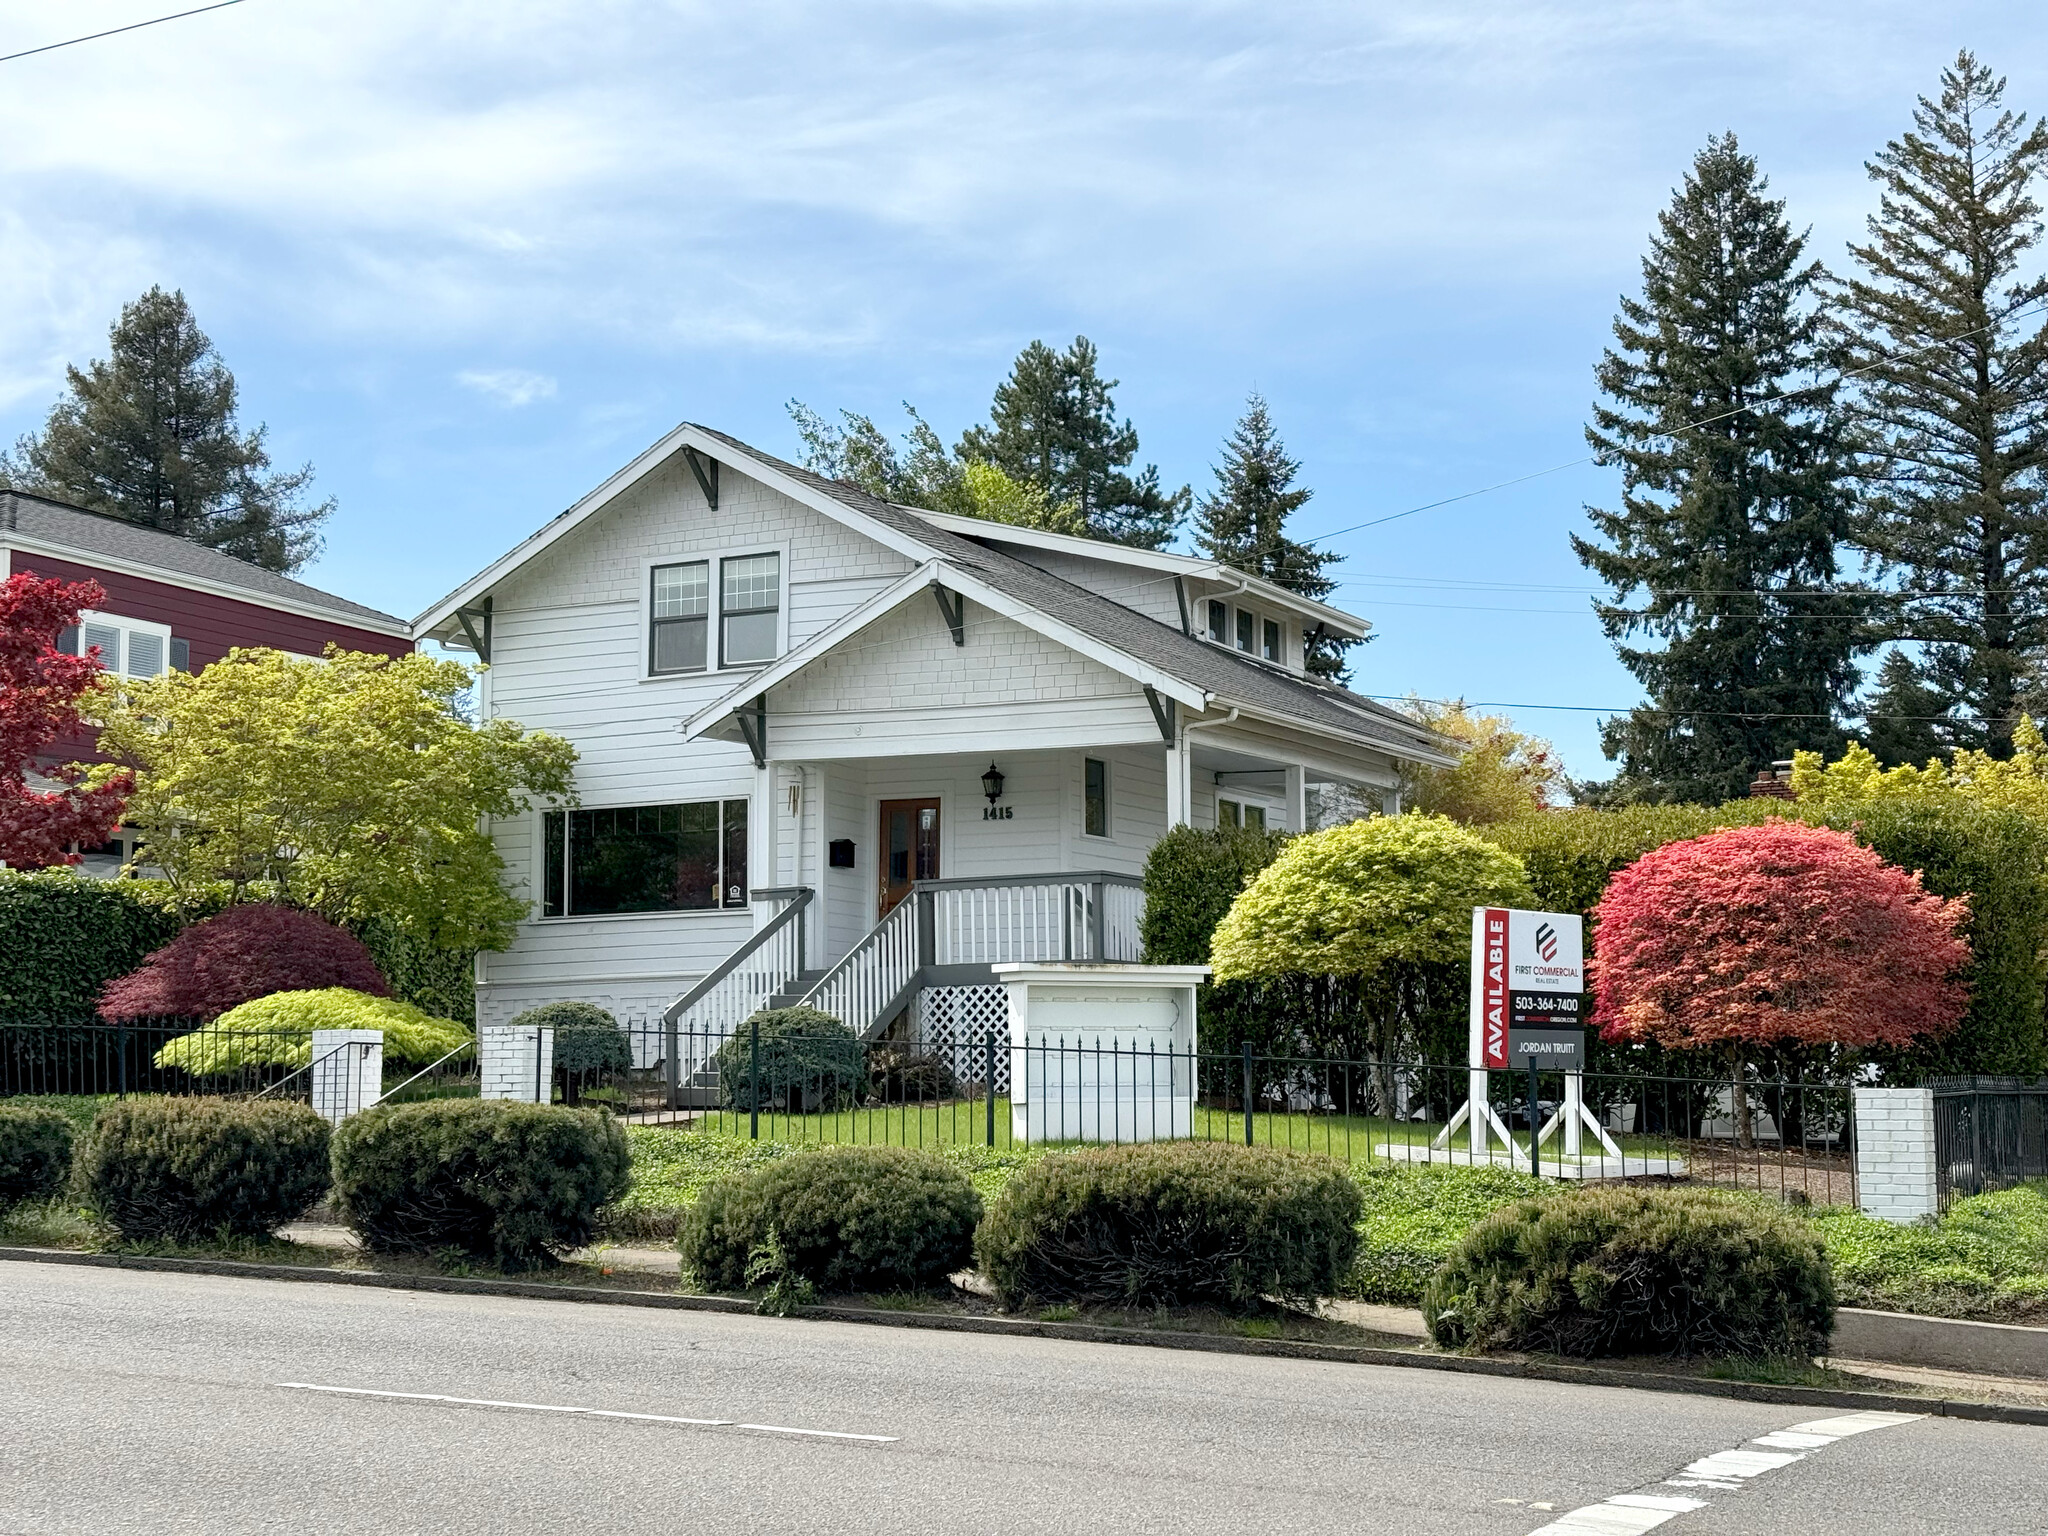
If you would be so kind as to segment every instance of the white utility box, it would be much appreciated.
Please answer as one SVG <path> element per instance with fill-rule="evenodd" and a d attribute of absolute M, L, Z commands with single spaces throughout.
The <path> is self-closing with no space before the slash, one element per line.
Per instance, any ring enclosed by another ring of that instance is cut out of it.
<path fill-rule="evenodd" d="M 991 968 L 1007 993 L 1013 1138 L 1022 1141 L 1134 1142 L 1190 1136 L 1197 1083 L 1196 989 L 1210 976 L 1209 967 L 1070 962 L 997 964 Z"/>

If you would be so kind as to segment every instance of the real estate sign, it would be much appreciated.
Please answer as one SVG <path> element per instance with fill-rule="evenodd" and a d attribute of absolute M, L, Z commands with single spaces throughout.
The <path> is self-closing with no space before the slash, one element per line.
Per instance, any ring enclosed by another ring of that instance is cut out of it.
<path fill-rule="evenodd" d="M 1505 1069 L 1511 1066 L 1509 1031 L 1520 1027 L 1575 1026 L 1584 1022 L 1581 1010 L 1584 983 L 1583 924 L 1580 915 L 1477 907 L 1473 912 L 1470 1024 L 1470 1065 L 1476 1069 Z"/>

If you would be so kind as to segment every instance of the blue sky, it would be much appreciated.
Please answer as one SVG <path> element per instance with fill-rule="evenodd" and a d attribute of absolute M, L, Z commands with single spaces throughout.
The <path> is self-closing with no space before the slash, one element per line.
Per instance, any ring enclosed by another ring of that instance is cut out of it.
<path fill-rule="evenodd" d="M 685 418 L 793 455 L 788 399 L 894 418 L 907 398 L 950 437 L 986 411 L 991 390 L 1026 341 L 1090 335 L 1167 483 L 1203 486 L 1248 389 L 1263 391 L 1316 496 L 1297 522 L 1310 537 L 1575 460 L 1605 330 L 1660 206 L 1707 134 L 1733 127 L 1831 264 L 1874 203 L 1862 166 L 1962 45 L 2010 76 L 2011 103 L 2048 110 L 2048 9 L 2015 3 L 1541 3 L 1471 0 L 1402 4 L 932 4 L 254 0 L 214 13 L 0 67 L 0 437 L 38 426 L 70 362 L 99 354 L 117 307 L 153 282 L 184 288 L 286 465 L 311 460 L 339 507 L 311 581 L 410 616 Z M 1566 543 L 1613 477 L 1583 465 L 1336 540 L 1345 605 L 1378 626 L 1354 671 L 1362 691 L 1549 705 L 1623 707 L 1640 697 L 1587 610 L 1592 584 Z M 179 9 L 163 0 L 0 0 L 0 53 Z M 1593 712 L 1518 708 L 1579 776 L 1605 777 Z"/>

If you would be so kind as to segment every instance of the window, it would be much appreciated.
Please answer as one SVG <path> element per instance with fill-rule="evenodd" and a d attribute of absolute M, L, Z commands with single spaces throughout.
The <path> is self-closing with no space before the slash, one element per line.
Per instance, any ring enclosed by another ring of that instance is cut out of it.
<path fill-rule="evenodd" d="M 1110 831 L 1108 773 L 1106 761 L 1087 757 L 1084 761 L 1084 831 L 1087 836 L 1109 837 Z"/>
<path fill-rule="evenodd" d="M 1207 631 L 1209 639 L 1220 644 L 1227 644 L 1229 640 L 1228 627 L 1228 605 L 1215 599 L 1207 602 Z"/>
<path fill-rule="evenodd" d="M 654 567 L 651 572 L 651 626 L 649 671 L 656 674 L 706 670 L 709 603 L 709 562 L 699 561 Z"/>
<path fill-rule="evenodd" d="M 92 612 L 82 613 L 80 624 L 64 628 L 57 637 L 56 649 L 64 654 L 81 655 L 97 647 L 100 661 L 107 672 L 139 678 L 153 678 L 165 672 L 167 658 L 178 670 L 181 653 L 189 661 L 189 643 L 172 637 L 166 625 Z"/>
<path fill-rule="evenodd" d="M 1283 661 L 1281 626 L 1276 620 L 1264 620 L 1262 654 L 1268 661 L 1279 662 Z"/>
<path fill-rule="evenodd" d="M 1242 809 L 1239 803 L 1232 800 L 1219 798 L 1217 802 L 1217 822 L 1219 827 L 1237 828 L 1243 825 Z"/>
<path fill-rule="evenodd" d="M 773 659 L 778 649 L 780 594 L 780 555 L 771 553 L 724 559 L 721 568 L 722 664 L 726 666 L 749 665 Z"/>
<path fill-rule="evenodd" d="M 747 904 L 747 800 L 734 800 L 543 813 L 543 916 L 558 917 L 742 907 Z"/>
<path fill-rule="evenodd" d="M 1263 807 L 1246 804 L 1243 808 L 1243 824 L 1245 828 L 1263 831 L 1266 827 L 1266 812 Z"/>
<path fill-rule="evenodd" d="M 191 670 L 190 657 L 190 642 L 183 638 L 173 637 L 169 643 L 171 670 L 189 674 Z"/>
<path fill-rule="evenodd" d="M 1252 653 L 1255 648 L 1256 615 L 1246 610 L 1239 609 L 1236 616 L 1236 646 L 1241 652 Z"/>

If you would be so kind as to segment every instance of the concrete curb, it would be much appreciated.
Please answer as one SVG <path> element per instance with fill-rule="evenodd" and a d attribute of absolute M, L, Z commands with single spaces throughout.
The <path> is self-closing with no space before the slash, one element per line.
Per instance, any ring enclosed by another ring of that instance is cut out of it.
<path fill-rule="evenodd" d="M 1854 1308 L 1840 1308 L 1830 1352 L 1842 1358 L 2008 1376 L 2048 1378 L 2048 1328 L 1892 1313 Z"/>
<path fill-rule="evenodd" d="M 1881 1393 L 1719 1380 L 1538 1361 L 1442 1355 L 1417 1350 L 1118 1328 L 1092 1324 L 951 1315 L 829 1305 L 805 1309 L 799 1318 L 884 1326 L 1373 1365 L 1628 1388 L 1791 1405 L 1900 1412 L 2048 1427 L 2048 1409 Z M 439 1276 L 418 1276 L 285 1265 L 0 1247 L 0 1262 L 25 1262 L 216 1276 L 743 1315 L 754 1315 L 754 1304 L 737 1298 Z"/>

